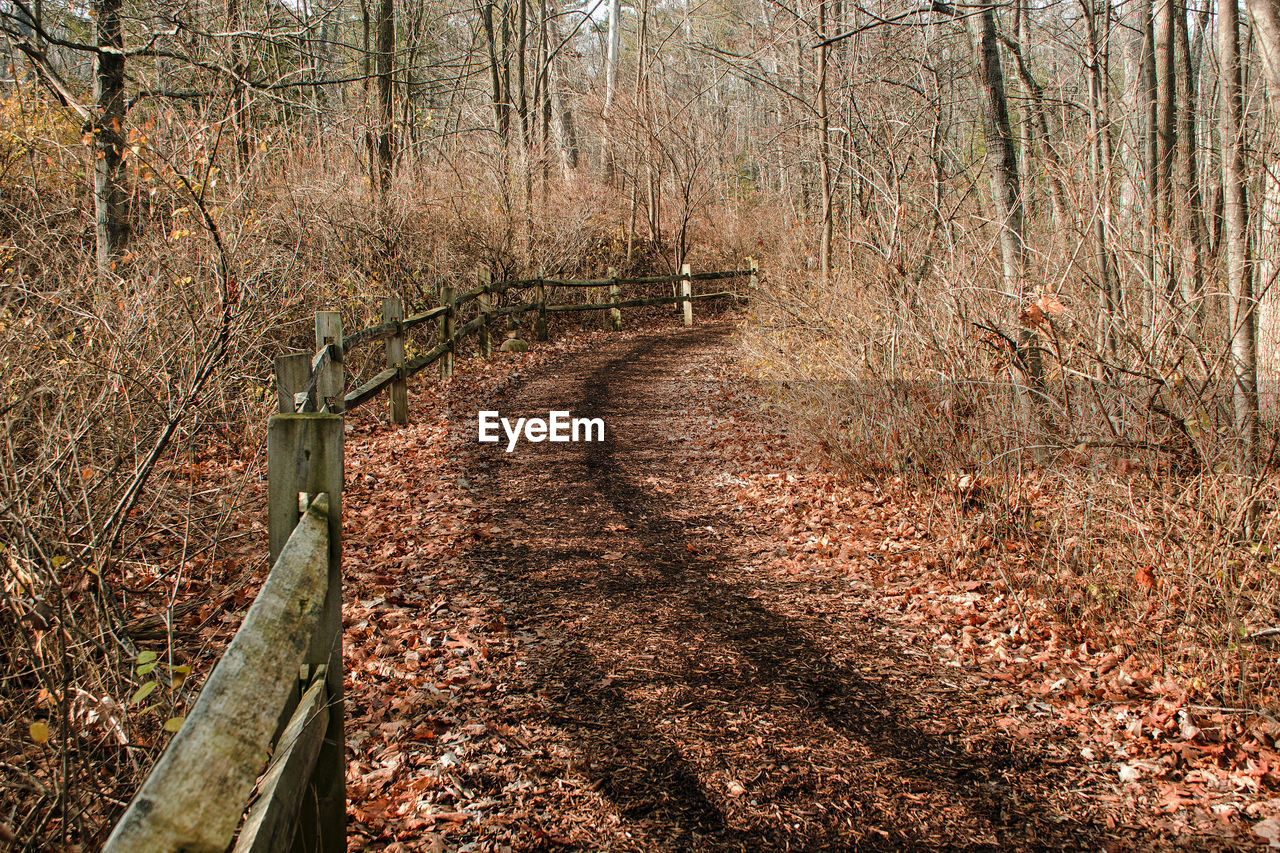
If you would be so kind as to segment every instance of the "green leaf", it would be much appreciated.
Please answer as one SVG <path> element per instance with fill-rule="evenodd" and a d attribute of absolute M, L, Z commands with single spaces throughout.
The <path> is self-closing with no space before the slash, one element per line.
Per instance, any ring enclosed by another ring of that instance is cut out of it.
<path fill-rule="evenodd" d="M 153 680 L 145 683 L 137 689 L 130 699 L 130 705 L 137 705 L 154 691 L 159 684 Z"/>
<path fill-rule="evenodd" d="M 139 676 L 145 676 L 152 672 L 158 664 L 158 662 L 154 661 L 142 664 L 137 667 L 136 671 Z"/>
<path fill-rule="evenodd" d="M 149 663 L 156 660 L 158 656 L 156 652 L 152 651 L 143 651 L 138 654 L 136 661 L 139 665 Z"/>
<path fill-rule="evenodd" d="M 186 717 L 180 716 L 166 720 L 163 727 L 165 731 L 175 733 L 182 727 Z"/>

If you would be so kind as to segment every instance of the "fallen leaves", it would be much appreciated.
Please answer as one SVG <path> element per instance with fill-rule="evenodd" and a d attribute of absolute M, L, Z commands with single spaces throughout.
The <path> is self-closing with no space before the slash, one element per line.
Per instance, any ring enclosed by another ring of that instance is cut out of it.
<path fill-rule="evenodd" d="M 1199 709 L 1195 689 L 1155 670 L 1124 638 L 1101 639 L 1057 619 L 1049 603 L 1005 581 L 1041 570 L 1036 543 L 981 526 L 940 524 L 937 506 L 899 480 L 851 481 L 770 428 L 747 387 L 722 378 L 697 390 L 707 430 L 681 422 L 679 442 L 649 422 L 606 477 L 560 460 L 542 466 L 476 456 L 467 412 L 496 393 L 546 409 L 532 389 L 575 387 L 539 382 L 532 367 L 514 395 L 497 391 L 512 375 L 486 367 L 486 373 L 422 392 L 411 427 L 389 431 L 358 422 L 349 440 L 351 482 L 346 500 L 362 520 L 346 542 L 350 578 L 347 632 L 352 849 L 534 848 L 561 843 L 584 849 L 681 846 L 668 834 L 680 821 L 653 792 L 679 790 L 654 768 L 682 767 L 692 788 L 723 807 L 727 825 L 776 832 L 802 846 L 822 846 L 824 827 L 852 818 L 868 840 L 892 837 L 892 828 L 940 840 L 939 825 L 972 827 L 973 810 L 954 810 L 943 787 L 906 781 L 893 756 L 928 767 L 935 753 L 985 768 L 992 798 L 1035 801 L 1044 827 L 1092 821 L 1132 840 L 1196 833 L 1242 839 L 1276 813 L 1276 738 L 1260 718 Z M 950 488 L 956 507 L 978 514 L 987 484 L 973 477 Z M 597 369 L 569 349 L 535 350 L 516 359 L 561 358 L 559 373 Z M 754 636 L 743 625 L 804 625 L 803 641 Z M 886 756 L 865 753 L 899 716 L 906 732 Z M 721 588 L 734 591 L 690 617 L 679 609 Z M 1027 763 L 1006 778 L 991 767 L 996 754 Z M 1132 576 L 1139 589 L 1159 589 L 1158 574 Z M 856 682 L 858 697 L 880 697 L 863 708 L 845 690 Z M 821 659 L 804 659 L 805 643 L 819 643 Z M 880 817 L 869 821 L 861 801 L 875 802 Z"/>
<path fill-rule="evenodd" d="M 1259 822 L 1253 826 L 1252 833 L 1267 842 L 1267 847 L 1273 849 L 1280 849 L 1280 817 L 1273 817 Z"/>

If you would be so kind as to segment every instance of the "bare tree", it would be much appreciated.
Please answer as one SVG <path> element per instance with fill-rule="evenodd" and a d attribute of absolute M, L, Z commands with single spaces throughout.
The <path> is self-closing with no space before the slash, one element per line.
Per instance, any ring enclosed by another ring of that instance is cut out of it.
<path fill-rule="evenodd" d="M 1249 257 L 1248 214 L 1244 155 L 1245 139 L 1237 0 L 1219 0 L 1217 8 L 1221 101 L 1220 125 L 1224 200 L 1224 240 L 1229 301 L 1229 331 L 1234 414 L 1236 431 L 1242 442 L 1241 472 L 1247 486 L 1252 488 L 1259 438 L 1255 336 L 1255 318 Z"/>
<path fill-rule="evenodd" d="M 830 118 L 828 101 L 829 51 L 827 24 L 827 0 L 818 0 L 818 34 L 820 39 L 816 87 L 817 91 L 819 180 L 821 197 L 821 229 L 819 243 L 819 265 L 822 283 L 826 284 L 831 280 L 833 229 L 832 185 L 830 131 Z"/>
<path fill-rule="evenodd" d="M 607 183 L 613 183 L 615 172 L 615 167 L 610 125 L 617 85 L 617 78 L 621 41 L 621 0 L 609 0 L 609 19 L 607 35 L 607 45 L 604 68 L 605 72 L 605 87 L 602 120 L 602 155 L 604 174 Z"/>
<path fill-rule="evenodd" d="M 985 2 L 966 17 L 974 54 L 974 74 L 983 126 L 987 169 L 989 173 L 1002 264 L 1001 269 L 1006 294 L 1021 306 L 1028 292 L 1025 277 L 1026 251 L 1015 144 L 1012 136 L 993 8 Z M 1032 332 L 1024 327 L 1019 330 L 1019 367 L 1029 382 L 1038 384 L 1041 372 L 1039 351 Z"/>
<path fill-rule="evenodd" d="M 377 98 L 379 129 L 377 140 L 378 184 L 381 193 L 386 193 L 390 184 L 394 160 L 394 97 L 393 74 L 396 50 L 394 0 L 377 0 L 375 28 L 377 43 Z"/>
<path fill-rule="evenodd" d="M 125 64 L 122 19 L 123 0 L 95 0 L 93 5 L 96 33 L 94 84 L 94 100 L 95 112 L 91 129 L 93 135 L 96 256 L 99 278 L 109 275 L 128 238 L 129 230 L 123 159 L 125 140 Z"/>
<path fill-rule="evenodd" d="M 1264 162 L 1256 286 L 1257 295 L 1258 361 L 1263 407 L 1271 415 L 1280 409 L 1280 279 L 1280 142 L 1273 131 L 1269 138 L 1263 140 Z M 1275 0 L 1249 0 L 1248 7 L 1267 88 L 1267 111 L 1272 129 L 1280 117 L 1280 7 Z"/>

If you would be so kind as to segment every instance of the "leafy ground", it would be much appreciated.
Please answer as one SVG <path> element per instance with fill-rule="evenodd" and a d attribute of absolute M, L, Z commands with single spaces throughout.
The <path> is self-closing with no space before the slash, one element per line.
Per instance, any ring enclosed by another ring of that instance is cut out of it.
<path fill-rule="evenodd" d="M 1070 641 L 1073 627 L 1055 624 L 1042 602 L 1011 594 L 1001 578 L 1038 564 L 1027 544 L 977 541 L 980 570 L 954 571 L 955 538 L 938 531 L 934 507 L 903 488 L 848 481 L 790 439 L 736 365 L 731 326 L 714 324 L 692 329 L 590 336 L 483 363 L 468 362 L 447 389 L 420 385 L 410 427 L 387 427 L 378 412 L 355 415 L 349 424 L 346 547 L 351 850 L 723 849 L 728 850 L 917 847 L 963 849 L 1218 849 L 1262 845 L 1276 830 L 1279 727 L 1268 717 L 1194 705 L 1185 689 L 1123 650 Z M 478 409 L 519 417 L 564 408 L 607 421 L 604 444 L 520 445 L 513 454 L 475 441 Z"/>

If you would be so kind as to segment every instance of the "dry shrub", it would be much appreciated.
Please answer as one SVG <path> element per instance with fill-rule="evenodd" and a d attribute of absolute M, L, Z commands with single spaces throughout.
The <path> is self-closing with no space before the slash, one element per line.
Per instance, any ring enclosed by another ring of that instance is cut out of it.
<path fill-rule="evenodd" d="M 1010 576 L 1014 585 L 1048 601 L 1080 639 L 1141 653 L 1210 704 L 1249 706 L 1274 704 L 1274 655 L 1264 641 L 1243 640 L 1280 622 L 1276 608 L 1280 572 L 1270 555 L 1276 532 L 1276 476 L 1269 459 L 1258 483 L 1242 483 L 1236 462 L 1239 448 L 1221 375 L 1226 343 L 1209 332 L 1221 326 L 1222 306 L 1210 301 L 1198 352 L 1177 336 L 1153 346 L 1135 323 L 1119 323 L 1118 357 L 1098 348 L 1097 298 L 1086 282 L 1035 291 L 1023 305 L 998 294 L 990 249 L 976 230 L 925 263 L 925 240 L 903 240 L 910 249 L 888 263 L 863 249 L 839 259 L 834 285 L 820 287 L 803 238 L 783 242 L 768 259 L 765 292 L 744 331 L 749 365 L 803 432 L 860 477 L 926 494 L 945 521 L 934 533 L 945 562 L 957 576 L 989 570 L 979 545 L 985 537 L 1033 543 L 1039 569 Z M 1014 367 L 1019 315 L 1043 352 L 1044 380 L 1031 391 Z M 1055 282 L 1067 279 L 1047 261 L 1039 272 Z"/>

